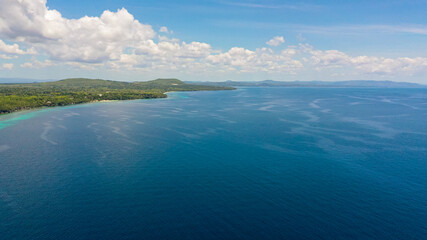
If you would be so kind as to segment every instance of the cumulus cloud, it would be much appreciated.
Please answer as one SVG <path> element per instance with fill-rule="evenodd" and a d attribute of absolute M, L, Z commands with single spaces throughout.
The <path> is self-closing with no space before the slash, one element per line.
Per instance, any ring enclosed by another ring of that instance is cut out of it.
<path fill-rule="evenodd" d="M 234 47 L 227 52 L 208 56 L 208 60 L 213 64 L 228 68 L 229 70 L 233 70 L 245 72 L 256 72 L 260 71 L 267 72 L 282 72 L 295 73 L 295 71 L 303 67 L 303 64 L 299 61 L 292 58 L 296 53 L 296 49 L 286 49 L 279 53 L 275 53 L 272 49 L 266 48 L 261 48 L 254 51 L 238 47 Z"/>
<path fill-rule="evenodd" d="M 172 33 L 172 31 L 169 31 L 169 29 L 167 27 L 163 26 L 159 29 L 159 32 L 170 34 L 168 33 Z"/>
<path fill-rule="evenodd" d="M 42 68 L 54 65 L 54 63 L 52 61 L 48 60 L 42 61 L 35 60 L 31 62 L 27 62 L 20 65 L 20 67 L 25 68 L 33 68 L 35 69 Z"/>
<path fill-rule="evenodd" d="M 403 57 L 397 58 L 390 58 L 370 56 L 351 56 L 343 52 L 336 50 L 315 50 L 311 45 L 300 45 L 301 49 L 305 52 L 311 55 L 309 62 L 315 66 L 320 70 L 324 68 L 333 68 L 352 67 L 361 73 L 370 74 L 381 74 L 385 75 L 390 74 L 402 74 L 406 73 L 410 75 L 416 72 L 420 72 L 424 71 L 427 72 L 427 58 L 418 57 L 414 58 Z"/>
<path fill-rule="evenodd" d="M 189 43 L 176 41 L 168 41 L 168 39 L 164 39 L 166 40 L 160 42 L 156 44 L 154 41 L 150 40 L 140 46 L 135 48 L 135 53 L 139 55 L 150 55 L 153 57 L 167 57 L 174 58 L 172 57 L 187 58 L 198 58 L 202 57 L 207 56 L 212 52 L 211 47 L 209 44 L 198 42 L 193 42 Z"/>
<path fill-rule="evenodd" d="M 17 55 L 32 54 L 36 54 L 36 52 L 33 48 L 26 50 L 27 51 L 21 49 L 18 44 L 15 43 L 10 45 L 6 44 L 5 42 L 0 39 L 0 53 L 6 54 L 9 55 Z"/>
<path fill-rule="evenodd" d="M 270 45 L 271 46 L 278 46 L 286 42 L 285 41 L 285 40 L 283 36 L 277 36 L 273 38 L 266 42 L 266 44 Z"/>
<path fill-rule="evenodd" d="M 154 37 L 155 33 L 150 25 L 142 24 L 137 20 L 125 9 L 120 9 L 116 12 L 104 11 L 100 17 L 90 17 L 86 16 L 79 19 L 65 19 L 58 11 L 48 9 L 46 5 L 46 0 L 0 0 L 2 8 L 0 8 L 0 36 L 8 39 L 33 45 L 34 47 L 47 53 L 51 58 L 66 61 L 97 62 L 101 62 L 110 59 L 116 59 L 128 47 L 133 47 L 141 44 L 145 41 Z"/>
<path fill-rule="evenodd" d="M 104 67 L 108 69 L 122 69 L 152 71 L 199 72 L 260 72 L 296 74 L 301 71 L 310 71 L 311 67 L 320 71 L 327 69 L 348 68 L 354 71 L 366 74 L 393 74 L 400 73 L 409 75 L 419 72 L 427 72 L 427 58 L 387 58 L 371 56 L 351 56 L 338 50 L 318 50 L 307 44 L 302 44 L 281 49 L 264 47 L 255 49 L 236 47 L 224 51 L 215 49 L 210 44 L 196 41 L 186 42 L 156 33 L 150 25 L 141 23 L 124 8 L 113 11 L 106 10 L 98 17 L 85 16 L 77 19 L 69 19 L 62 16 L 60 12 L 48 8 L 46 0 L 0 0 L 0 40 L 0 58 L 5 59 L 16 58 L 23 55 L 38 55 L 29 62 L 22 63 L 19 67 L 28 68 L 42 68 L 60 64 L 76 68 L 94 70 Z M 284 36 L 276 36 L 265 43 L 270 46 L 277 47 L 285 42 Z M 15 66 L 6 62 L 1 69 L 11 69 Z M 162 33 L 173 33 L 164 26 L 158 30 Z M 38 59 L 47 59 L 42 62 Z"/>
<path fill-rule="evenodd" d="M 1 65 L 3 66 L 0 68 L 8 70 L 12 70 L 14 66 L 14 64 L 10 63 L 6 63 Z"/>
<path fill-rule="evenodd" d="M 414 73 L 423 71 L 427 72 L 427 58 L 418 57 L 416 58 L 407 58 L 409 57 L 395 58 L 374 57 L 364 56 L 359 56 L 351 58 L 351 64 L 355 66 L 358 69 L 365 73 L 384 74 L 407 73 L 410 75 Z"/>

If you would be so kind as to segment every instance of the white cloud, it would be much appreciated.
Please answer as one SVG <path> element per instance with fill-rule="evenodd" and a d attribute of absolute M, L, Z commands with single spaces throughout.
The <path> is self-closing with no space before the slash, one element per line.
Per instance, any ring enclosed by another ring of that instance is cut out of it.
<path fill-rule="evenodd" d="M 11 45 L 6 44 L 5 42 L 0 39 L 0 53 L 11 55 L 17 55 L 32 54 L 36 54 L 36 51 L 32 48 L 25 51 L 25 50 L 20 49 L 19 45 L 15 43 Z"/>
<path fill-rule="evenodd" d="M 271 46 L 278 46 L 286 42 L 285 41 L 285 40 L 283 36 L 277 36 L 275 37 L 265 43 Z"/>
<path fill-rule="evenodd" d="M 14 59 L 19 57 L 15 55 L 0 54 L 0 59 Z"/>
<path fill-rule="evenodd" d="M 161 42 L 168 42 L 179 43 L 180 41 L 179 39 L 175 38 L 170 38 L 166 36 L 158 35 L 158 40 Z"/>
<path fill-rule="evenodd" d="M 294 73 L 303 67 L 301 62 L 292 58 L 296 53 L 296 49 L 286 49 L 277 55 L 272 49 L 266 48 L 257 49 L 254 51 L 242 48 L 235 47 L 226 52 L 215 55 L 211 55 L 207 58 L 211 63 L 229 70 L 232 70 L 244 72 L 279 72 Z"/>
<path fill-rule="evenodd" d="M 125 9 L 120 9 L 116 12 L 104 11 L 100 17 L 90 17 L 86 16 L 79 19 L 65 19 L 57 10 L 51 10 L 46 7 L 46 0 L 0 0 L 0 23 L 0 36 L 12 40 L 29 44 L 46 53 L 53 59 L 68 61 L 93 62 L 100 62 L 118 58 L 126 48 L 139 45 L 145 41 L 152 38 L 156 35 L 151 26 L 142 24 L 137 20 Z"/>
<path fill-rule="evenodd" d="M 20 67 L 25 68 L 33 68 L 35 69 L 42 68 L 54 65 L 54 63 L 52 61 L 48 60 L 42 61 L 34 60 L 31 62 L 27 62 L 20 65 Z"/>
<path fill-rule="evenodd" d="M 135 68 L 154 69 L 161 69 L 165 70 L 172 69 L 190 69 L 194 70 L 196 65 L 199 67 L 205 66 L 205 60 L 213 51 L 208 43 L 194 42 L 189 43 L 166 39 L 167 40 L 156 43 L 151 40 L 137 48 L 130 54 L 122 54 L 119 60 L 114 62 L 110 62 L 109 65 L 114 68 L 118 69 L 122 66 L 129 69 Z"/>
<path fill-rule="evenodd" d="M 156 44 L 154 41 L 150 40 L 140 46 L 135 48 L 135 54 L 140 55 L 146 55 L 150 57 L 157 58 L 161 57 L 166 58 L 172 59 L 177 57 L 182 58 L 199 58 L 208 56 L 212 51 L 211 47 L 209 44 L 198 42 L 184 43 L 186 42 L 180 42 L 176 39 L 164 39 Z"/>
<path fill-rule="evenodd" d="M 165 33 L 170 34 L 168 33 L 172 34 L 173 32 L 169 30 L 166 26 L 162 26 L 159 30 L 159 32 Z"/>
<path fill-rule="evenodd" d="M 74 68 L 96 70 L 100 68 L 118 70 L 122 69 L 157 72 L 183 72 L 187 73 L 200 72 L 218 73 L 231 72 L 294 74 L 315 69 L 321 71 L 336 70 L 341 67 L 357 73 L 382 75 L 402 74 L 409 75 L 421 72 L 427 72 L 427 58 L 388 58 L 372 56 L 351 56 L 338 50 L 318 50 L 307 44 L 301 44 L 297 47 L 290 47 L 281 50 L 268 48 L 247 49 L 236 47 L 223 51 L 215 49 L 209 44 L 195 41 L 187 43 L 177 39 L 157 34 L 150 25 L 140 23 L 124 8 L 120 9 L 115 12 L 105 11 L 98 17 L 84 17 L 77 19 L 64 18 L 61 13 L 46 6 L 46 0 L 0 0 L 0 39 L 0 58 L 9 59 L 28 54 L 37 55 L 30 61 L 19 65 L 24 68 L 41 68 L 61 64 Z M 265 43 L 275 47 L 286 42 L 283 36 L 277 36 Z M 158 31 L 164 33 L 172 33 L 167 27 L 163 26 Z M 12 69 L 14 64 L 4 63 L 2 69 Z M 43 61 L 37 59 L 48 59 Z"/>
<path fill-rule="evenodd" d="M 427 58 L 418 57 L 414 58 L 403 57 L 399 58 L 389 58 L 370 56 L 357 56 L 353 57 L 343 52 L 336 50 L 328 50 L 324 51 L 320 50 L 315 50 L 311 45 L 300 45 L 303 51 L 311 55 L 309 62 L 315 66 L 319 70 L 327 68 L 339 68 L 348 67 L 356 69 L 359 72 L 366 74 L 378 74 L 382 75 L 403 74 L 411 75 L 417 72 L 427 72 Z"/>
<path fill-rule="evenodd" d="M 11 70 L 13 69 L 14 65 L 15 64 L 9 63 L 6 63 L 2 64 L 2 69 Z"/>
<path fill-rule="evenodd" d="M 356 68 L 363 71 L 364 73 L 385 74 L 398 74 L 407 73 L 410 75 L 416 72 L 427 72 L 427 58 L 418 57 L 416 58 L 409 58 L 405 57 L 401 58 L 391 58 L 377 57 L 359 56 L 351 58 L 351 64 Z"/>

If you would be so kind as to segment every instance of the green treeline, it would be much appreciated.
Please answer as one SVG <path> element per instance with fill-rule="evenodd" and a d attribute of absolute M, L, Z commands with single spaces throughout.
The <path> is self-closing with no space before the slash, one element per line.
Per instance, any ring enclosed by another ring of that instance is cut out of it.
<path fill-rule="evenodd" d="M 186 84 L 180 80 L 174 79 L 161 79 L 145 82 L 123 82 L 95 79 L 74 78 L 76 79 L 67 79 L 54 82 L 23 84 L 0 84 L 0 114 L 13 112 L 25 109 L 44 107 L 62 106 L 106 100 L 126 100 L 156 98 L 163 98 L 167 97 L 165 92 L 170 91 L 189 91 L 212 90 L 228 90 L 234 88 L 228 88 L 213 86 L 206 86 Z"/>

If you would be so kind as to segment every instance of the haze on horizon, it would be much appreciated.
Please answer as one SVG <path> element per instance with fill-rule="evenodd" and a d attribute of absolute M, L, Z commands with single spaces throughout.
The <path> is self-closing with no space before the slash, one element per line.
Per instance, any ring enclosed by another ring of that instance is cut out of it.
<path fill-rule="evenodd" d="M 22 78 L 57 79 L 72 77 L 85 77 L 124 80 L 147 80 L 162 77 L 176 77 L 184 80 L 203 81 L 243 80 L 250 81 L 269 79 L 285 81 L 301 80 L 306 81 L 317 80 L 330 81 L 362 79 L 403 81 L 427 84 L 427 26 L 427 1 L 359 1 L 355 2 L 315 1 L 311 0 L 302 2 L 269 0 L 265 1 L 224 1 L 220 0 L 204 1 L 189 0 L 181 1 L 112 1 L 21 0 L 0 0 L 0 77 Z"/>

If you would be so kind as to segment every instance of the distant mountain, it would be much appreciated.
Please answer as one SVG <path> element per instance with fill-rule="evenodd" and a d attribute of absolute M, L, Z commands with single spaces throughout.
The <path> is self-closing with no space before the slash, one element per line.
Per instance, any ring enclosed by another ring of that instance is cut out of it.
<path fill-rule="evenodd" d="M 186 91 L 209 90 L 230 90 L 234 88 L 208 85 L 196 84 L 188 84 L 178 79 L 157 79 L 149 81 L 141 81 L 129 82 L 99 79 L 77 78 L 62 79 L 64 80 L 42 82 L 20 83 L 16 83 L 0 84 L 0 87 L 8 87 L 8 89 L 15 87 L 33 89 L 56 89 L 77 90 L 82 91 L 86 90 L 101 89 L 105 90 L 110 89 L 119 90 L 123 89 L 132 90 L 160 90 L 164 92 L 169 91 Z"/>
<path fill-rule="evenodd" d="M 280 81 L 268 80 L 251 82 L 247 81 L 235 81 L 227 80 L 229 81 L 217 82 L 187 82 L 187 83 L 204 85 L 237 87 L 240 86 L 277 87 L 351 87 L 374 88 L 427 88 L 427 86 L 419 84 L 414 83 L 402 82 L 386 81 L 364 80 L 337 81 L 333 82 L 321 81 Z"/>
<path fill-rule="evenodd" d="M 0 84 L 7 84 L 12 83 L 10 84 L 25 83 L 32 83 L 47 82 L 56 81 L 56 79 L 39 79 L 21 78 L 0 78 Z"/>
<path fill-rule="evenodd" d="M 187 84 L 228 87 L 241 86 L 281 87 L 355 87 L 378 88 L 427 88 L 427 85 L 404 82 L 387 81 L 365 80 L 360 80 L 338 81 L 333 82 L 323 81 L 277 81 L 273 80 L 253 81 L 238 81 L 226 80 L 228 81 L 216 82 L 190 81 L 186 81 Z M 54 82 L 58 80 L 54 79 L 42 79 L 20 78 L 0 78 L 0 84 L 9 84 L 32 83 Z M 167 85 L 181 84 L 184 83 L 176 79 L 156 79 L 159 80 L 156 85 L 161 82 Z M 143 84 L 145 82 L 134 82 Z M 74 82 L 78 85 L 80 83 Z"/>

